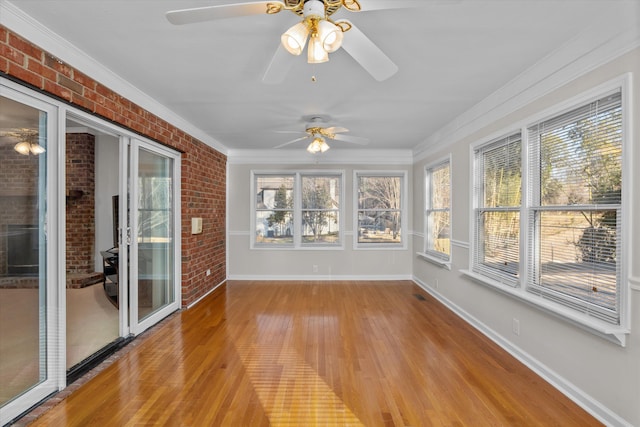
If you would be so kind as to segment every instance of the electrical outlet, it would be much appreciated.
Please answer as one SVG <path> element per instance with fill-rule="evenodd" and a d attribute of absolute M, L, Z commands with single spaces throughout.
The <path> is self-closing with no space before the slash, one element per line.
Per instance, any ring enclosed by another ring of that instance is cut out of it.
<path fill-rule="evenodd" d="M 206 276 L 210 276 L 211 275 L 211 271 L 212 270 L 208 269 L 206 271 Z"/>
<path fill-rule="evenodd" d="M 513 318 L 512 323 L 512 331 L 514 334 L 519 336 L 520 334 L 520 324 L 519 319 L 515 318 Z"/>
<path fill-rule="evenodd" d="M 313 265 L 312 269 L 313 273 L 318 273 L 318 265 Z"/>

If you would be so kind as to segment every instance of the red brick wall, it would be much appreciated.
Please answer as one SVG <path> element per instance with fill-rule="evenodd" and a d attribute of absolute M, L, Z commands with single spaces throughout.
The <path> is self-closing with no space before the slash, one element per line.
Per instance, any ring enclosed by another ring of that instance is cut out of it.
<path fill-rule="evenodd" d="M 7 231 L 8 225 L 31 225 L 38 224 L 37 211 L 38 177 L 38 156 L 31 155 L 27 156 L 17 153 L 13 148 L 13 144 L 0 145 L 0 195 L 0 275 L 7 274 Z"/>
<path fill-rule="evenodd" d="M 66 272 L 71 274 L 90 273 L 94 271 L 95 218 L 95 136 L 88 134 L 66 134 Z"/>
<path fill-rule="evenodd" d="M 14 78 L 72 104 L 79 108 L 102 117 L 183 152 L 182 159 L 182 302 L 183 306 L 189 304 L 226 279 L 225 221 L 226 203 L 226 156 L 130 101 L 67 64 L 61 62 L 48 53 L 4 27 L 0 26 L 0 71 Z M 203 234 L 191 236 L 191 217 L 203 217 Z M 211 276 L 205 276 L 206 269 L 211 269 Z"/>

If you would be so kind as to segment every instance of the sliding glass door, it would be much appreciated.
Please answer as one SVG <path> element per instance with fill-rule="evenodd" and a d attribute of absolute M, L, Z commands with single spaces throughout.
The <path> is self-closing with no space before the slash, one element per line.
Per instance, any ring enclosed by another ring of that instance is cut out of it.
<path fill-rule="evenodd" d="M 180 154 L 157 144 L 137 139 L 127 131 L 38 94 L 0 78 L 0 273 L 0 425 L 7 424 L 48 396 L 66 386 L 67 368 L 86 356 L 90 351 L 80 353 L 76 358 L 71 354 L 75 347 L 87 347 L 91 327 L 82 313 L 95 314 L 93 309 L 68 297 L 77 280 L 100 278 L 97 283 L 81 282 L 85 290 L 92 287 L 95 292 L 90 295 L 109 313 L 109 337 L 92 348 L 122 337 L 137 335 L 180 307 Z M 74 137 L 79 150 L 89 147 L 99 147 L 93 159 L 85 159 L 98 176 L 98 181 L 87 178 L 87 188 L 78 189 L 78 183 L 65 176 L 65 163 L 80 164 L 63 151 L 64 144 Z M 94 207 L 95 232 L 82 227 L 91 219 L 84 219 L 78 224 L 67 222 L 66 213 L 79 207 L 79 199 Z M 67 275 L 66 254 L 82 253 L 83 269 Z M 73 239 L 80 244 L 93 240 L 80 251 L 68 248 Z M 106 325 L 102 320 L 97 326 L 103 333 Z M 105 260 L 117 263 L 107 270 Z M 79 317 L 69 316 L 74 311 L 82 312 Z"/>
<path fill-rule="evenodd" d="M 0 191 L 0 425 L 4 425 L 25 410 L 57 389 L 60 373 L 56 370 L 58 350 L 58 322 L 56 306 L 57 296 L 56 282 L 57 266 L 55 239 L 56 200 L 48 183 L 55 182 L 55 162 L 50 160 L 51 153 L 55 153 L 57 121 L 56 110 L 50 105 L 0 85 L 0 173 L 2 180 Z"/>
<path fill-rule="evenodd" d="M 131 145 L 130 176 L 130 212 L 129 216 L 131 229 L 130 264 L 130 272 L 138 272 L 130 275 L 130 317 L 132 333 L 139 333 L 179 307 L 179 264 L 176 250 L 179 246 L 178 219 L 179 207 L 179 158 L 177 153 L 133 139 Z"/>

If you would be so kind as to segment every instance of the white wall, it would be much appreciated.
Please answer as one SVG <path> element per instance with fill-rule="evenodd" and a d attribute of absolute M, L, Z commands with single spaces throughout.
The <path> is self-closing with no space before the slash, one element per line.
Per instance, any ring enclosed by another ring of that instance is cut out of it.
<path fill-rule="evenodd" d="M 423 230 L 424 184 L 424 166 L 445 155 L 452 153 L 452 269 L 449 271 L 421 259 L 415 259 L 413 272 L 417 281 L 487 334 L 607 423 L 613 425 L 640 425 L 640 223 L 640 167 L 640 124 L 637 108 L 640 104 L 640 49 L 636 49 L 592 71 L 485 126 L 471 135 L 456 141 L 443 141 L 448 147 L 434 150 L 414 165 L 414 230 Z M 463 277 L 460 270 L 469 268 L 470 189 L 470 145 L 571 98 L 620 76 L 631 71 L 634 77 L 633 100 L 636 110 L 632 115 L 633 129 L 631 148 L 627 155 L 633 155 L 631 176 L 626 176 L 624 185 L 633 185 L 631 205 L 631 232 L 623 236 L 631 241 L 629 258 L 630 282 L 623 285 L 631 287 L 631 332 L 626 338 L 626 348 L 606 340 L 527 304 Z M 512 318 L 520 320 L 520 336 L 512 333 Z M 413 252 L 423 251 L 423 238 L 414 239 Z"/>
<path fill-rule="evenodd" d="M 112 196 L 118 194 L 119 141 L 115 137 L 104 135 L 97 135 L 95 146 L 95 251 L 94 255 L 95 271 L 101 272 L 103 268 L 102 265 L 103 261 L 100 252 L 113 247 L 113 227 L 112 204 Z"/>
<path fill-rule="evenodd" d="M 407 171 L 408 195 L 412 194 L 411 165 L 389 165 L 385 166 L 359 165 L 289 165 L 235 164 L 230 160 L 228 171 L 228 274 L 230 279 L 358 279 L 362 278 L 377 279 L 411 278 L 412 264 L 411 236 L 406 231 L 403 238 L 409 239 L 407 249 L 354 250 L 353 246 L 354 220 L 353 178 L 354 170 L 382 170 Z M 312 170 L 317 171 L 338 170 L 344 172 L 344 183 L 345 197 L 344 216 L 341 220 L 344 240 L 344 249 L 327 250 L 259 249 L 250 249 L 251 204 L 252 200 L 251 190 L 251 170 L 260 171 L 297 171 Z M 408 224 L 402 226 L 402 230 L 411 230 L 411 196 L 408 201 Z M 317 272 L 313 271 L 313 265 L 317 265 Z"/>

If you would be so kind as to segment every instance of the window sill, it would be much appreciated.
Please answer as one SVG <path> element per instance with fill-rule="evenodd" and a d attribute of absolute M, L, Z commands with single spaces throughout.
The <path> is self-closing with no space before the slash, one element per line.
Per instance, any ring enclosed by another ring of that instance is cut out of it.
<path fill-rule="evenodd" d="M 344 245 L 322 245 L 318 244 L 317 246 L 307 244 L 298 246 L 288 245 L 279 246 L 275 245 L 254 245 L 249 248 L 252 250 L 276 250 L 290 251 L 294 251 L 321 250 L 344 250 Z"/>
<path fill-rule="evenodd" d="M 371 250 L 377 251 L 386 250 L 407 250 L 406 246 L 402 244 L 378 244 L 374 243 L 368 244 L 359 243 L 359 244 L 354 245 L 354 250 L 358 251 L 362 250 L 366 251 Z"/>
<path fill-rule="evenodd" d="M 451 262 L 435 257 L 427 253 L 421 252 L 417 252 L 416 255 L 422 259 L 436 265 L 451 271 Z"/>
<path fill-rule="evenodd" d="M 460 270 L 461 273 L 479 284 L 485 285 L 500 292 L 533 306 L 547 313 L 555 316 L 587 331 L 593 334 L 623 347 L 626 347 L 626 336 L 630 333 L 629 329 L 622 326 L 614 325 L 586 316 L 563 306 L 541 298 L 531 294 L 519 288 L 515 288 L 495 281 L 469 270 Z"/>

